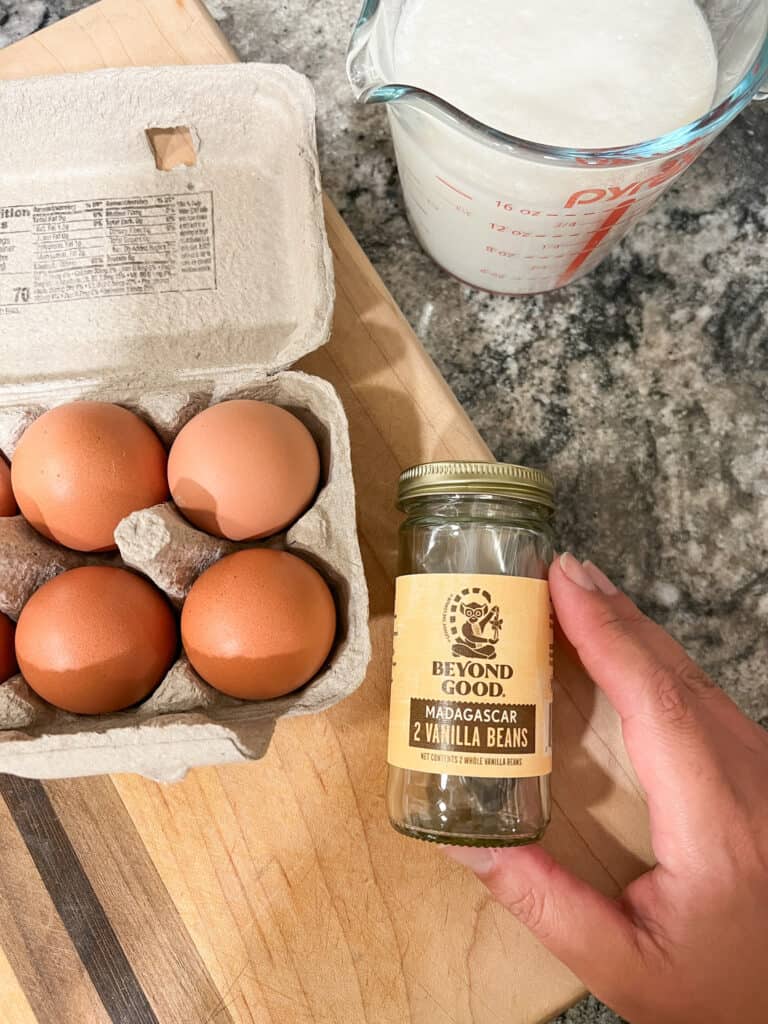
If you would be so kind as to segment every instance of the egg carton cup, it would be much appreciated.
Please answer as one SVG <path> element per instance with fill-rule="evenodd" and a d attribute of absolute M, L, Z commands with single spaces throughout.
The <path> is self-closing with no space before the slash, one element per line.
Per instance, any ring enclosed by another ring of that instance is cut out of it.
<path fill-rule="evenodd" d="M 0 520 L 0 610 L 16 621 L 26 601 L 41 585 L 60 573 L 82 565 L 116 565 L 139 572 L 152 581 L 178 610 L 197 577 L 212 564 L 233 551 L 260 546 L 282 549 L 304 558 L 320 571 L 334 594 L 338 620 L 336 640 L 328 662 L 318 675 L 301 689 L 275 700 L 249 702 L 227 697 L 201 680 L 182 653 L 149 698 L 130 710 L 103 716 L 76 716 L 59 710 L 39 699 L 19 674 L 0 687 L 0 770 L 24 767 L 24 774 L 35 774 L 38 766 L 51 778 L 52 756 L 64 774 L 90 774 L 106 770 L 134 770 L 163 781 L 181 777 L 193 763 L 232 759 L 232 750 L 247 760 L 263 756 L 278 717 L 323 711 L 348 694 L 360 680 L 370 655 L 367 622 L 367 596 L 356 534 L 350 458 L 346 418 L 338 396 L 326 381 L 298 372 L 286 371 L 273 378 L 235 385 L 202 379 L 180 393 L 137 394 L 117 387 L 74 389 L 49 405 L 5 409 L 0 412 L 0 450 L 10 461 L 20 435 L 38 416 L 61 401 L 90 400 L 117 402 L 148 422 L 168 445 L 193 415 L 222 400 L 246 398 L 274 403 L 296 415 L 312 433 L 321 455 L 321 484 L 313 505 L 284 533 L 254 543 L 235 543 L 203 533 L 185 520 L 171 502 L 135 512 L 122 521 L 115 532 L 118 552 L 92 556 L 69 550 L 44 539 L 20 516 Z"/>

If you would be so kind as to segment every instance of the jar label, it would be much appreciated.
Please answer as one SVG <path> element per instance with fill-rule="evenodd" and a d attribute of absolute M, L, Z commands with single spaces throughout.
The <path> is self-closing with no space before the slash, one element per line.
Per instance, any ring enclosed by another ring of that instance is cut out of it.
<path fill-rule="evenodd" d="M 395 621 L 388 760 L 393 766 L 424 772 L 487 778 L 533 777 L 552 772 L 551 729 L 553 643 L 552 616 L 546 580 L 486 574 L 419 574 L 398 577 L 396 588 Z"/>

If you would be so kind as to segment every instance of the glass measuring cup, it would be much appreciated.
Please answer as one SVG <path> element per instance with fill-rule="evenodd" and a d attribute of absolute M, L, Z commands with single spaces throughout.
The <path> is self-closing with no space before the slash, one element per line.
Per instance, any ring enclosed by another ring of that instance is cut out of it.
<path fill-rule="evenodd" d="M 348 52 L 347 73 L 359 102 L 387 104 L 408 219 L 420 244 L 438 264 L 465 283 L 488 291 L 518 295 L 545 292 L 571 283 L 593 270 L 656 200 L 752 99 L 768 97 L 768 0 L 703 0 L 699 3 L 713 37 L 718 57 L 717 88 L 711 109 L 696 121 L 652 140 L 618 148 L 591 150 L 549 146 L 510 136 L 476 120 L 437 95 L 395 80 L 394 64 L 395 36 L 405 5 L 416 0 L 365 0 Z"/>

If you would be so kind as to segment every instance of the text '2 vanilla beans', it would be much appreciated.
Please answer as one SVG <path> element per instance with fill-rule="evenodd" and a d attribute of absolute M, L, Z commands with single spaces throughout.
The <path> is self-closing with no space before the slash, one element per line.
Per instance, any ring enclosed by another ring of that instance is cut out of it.
<path fill-rule="evenodd" d="M 400 531 L 400 562 L 397 582 L 388 758 L 387 808 L 394 827 L 408 836 L 448 844 L 498 846 L 525 844 L 541 837 L 550 819 L 550 776 L 552 764 L 552 616 L 546 575 L 553 556 L 553 484 L 545 473 L 524 467 L 494 463 L 445 462 L 417 466 L 401 474 L 397 504 L 406 515 Z"/>

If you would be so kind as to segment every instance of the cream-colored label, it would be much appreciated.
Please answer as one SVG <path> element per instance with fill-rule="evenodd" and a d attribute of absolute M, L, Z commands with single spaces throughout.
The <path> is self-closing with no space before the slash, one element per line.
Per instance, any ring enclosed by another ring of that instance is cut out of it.
<path fill-rule="evenodd" d="M 489 574 L 422 574 L 403 576 L 397 579 L 388 761 L 394 766 L 418 771 L 487 778 L 536 776 L 551 773 L 552 621 L 547 581 Z"/>

